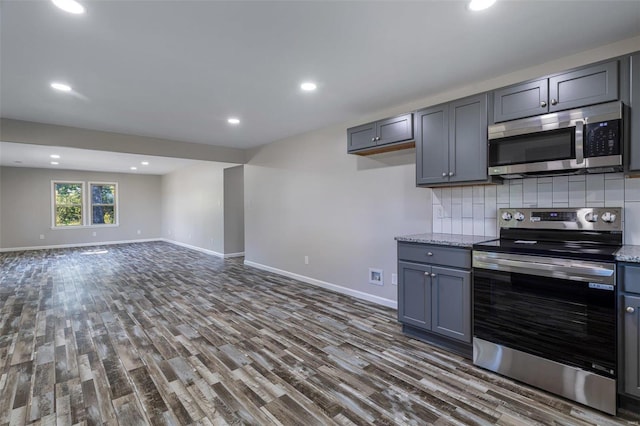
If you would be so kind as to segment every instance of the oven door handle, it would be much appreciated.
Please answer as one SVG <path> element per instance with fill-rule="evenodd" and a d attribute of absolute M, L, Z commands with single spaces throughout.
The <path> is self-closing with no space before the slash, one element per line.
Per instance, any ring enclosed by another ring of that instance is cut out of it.
<path fill-rule="evenodd" d="M 534 275 L 575 281 L 599 283 L 615 285 L 615 272 L 612 266 L 611 269 L 595 265 L 574 262 L 568 265 L 561 265 L 550 263 L 537 262 L 533 260 L 527 261 L 493 258 L 482 258 L 478 256 L 474 256 L 473 263 L 474 268 L 485 269 Z"/>

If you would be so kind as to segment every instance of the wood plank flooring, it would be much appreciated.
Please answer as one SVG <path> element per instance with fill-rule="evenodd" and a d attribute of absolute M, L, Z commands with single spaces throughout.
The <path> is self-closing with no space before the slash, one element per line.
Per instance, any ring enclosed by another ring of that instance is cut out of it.
<path fill-rule="evenodd" d="M 75 425 L 114 424 L 129 425 L 238 424 L 263 425 L 392 425 L 637 425 L 639 418 L 628 412 L 612 417 L 477 368 L 467 360 L 402 335 L 393 310 L 313 287 L 299 282 L 244 266 L 239 259 L 226 261 L 166 243 L 158 242 L 100 247 L 0 253 L 0 424 Z"/>

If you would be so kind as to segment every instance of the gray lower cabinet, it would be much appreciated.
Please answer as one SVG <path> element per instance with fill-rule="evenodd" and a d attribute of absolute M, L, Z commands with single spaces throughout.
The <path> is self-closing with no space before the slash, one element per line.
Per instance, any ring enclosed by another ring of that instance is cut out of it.
<path fill-rule="evenodd" d="M 624 393 L 640 398 L 640 352 L 639 348 L 640 342 L 640 296 L 623 295 L 624 319 L 624 370 Z"/>
<path fill-rule="evenodd" d="M 619 285 L 619 324 L 621 329 L 619 335 L 620 340 L 618 349 L 619 357 L 620 371 L 618 379 L 620 383 L 620 391 L 626 396 L 634 397 L 640 404 L 640 264 L 626 263 L 620 263 L 618 267 Z"/>
<path fill-rule="evenodd" d="M 379 151 L 382 147 L 392 148 L 392 145 L 413 140 L 413 114 L 410 113 L 354 127 L 347 129 L 348 149 L 348 153 L 361 154 L 365 154 Z"/>
<path fill-rule="evenodd" d="M 416 164 L 416 182 L 418 186 L 438 186 L 446 184 L 483 181 L 487 181 L 487 94 L 482 94 L 419 110 L 415 114 Z"/>
<path fill-rule="evenodd" d="M 619 64 L 617 60 L 591 65 L 533 81 L 522 83 L 493 91 L 494 101 L 494 123 L 564 110 L 571 109 L 604 102 L 619 100 Z"/>
<path fill-rule="evenodd" d="M 637 52 L 631 55 L 631 70 L 630 75 L 631 79 L 630 118 L 629 123 L 630 129 L 630 149 L 629 170 L 634 171 L 640 170 L 640 52 Z"/>
<path fill-rule="evenodd" d="M 398 245 L 398 319 L 403 325 L 403 329 L 428 341 L 463 352 L 466 346 L 470 350 L 472 334 L 471 325 L 471 284 L 470 249 L 445 247 L 413 243 L 400 243 Z M 439 263 L 417 263 L 432 261 Z M 450 347 L 447 342 L 453 342 Z"/>

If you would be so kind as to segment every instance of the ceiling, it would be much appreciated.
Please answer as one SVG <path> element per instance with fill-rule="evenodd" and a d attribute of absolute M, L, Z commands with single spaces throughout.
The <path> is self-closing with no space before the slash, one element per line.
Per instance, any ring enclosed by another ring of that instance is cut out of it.
<path fill-rule="evenodd" d="M 640 1 L 499 1 L 491 9 L 478 13 L 470 12 L 463 1 L 170 1 L 84 1 L 88 13 L 74 16 L 58 9 L 49 1 L 1 1 L 0 21 L 0 116 L 9 118 L 230 147 L 249 148 L 322 127 L 351 120 L 462 85 L 469 84 L 640 34 Z M 66 81 L 75 89 L 69 94 L 53 91 L 48 85 L 54 80 Z M 310 94 L 298 89 L 303 80 L 317 81 L 318 90 Z M 240 124 L 232 127 L 226 121 L 231 115 L 242 119 Z"/>
<path fill-rule="evenodd" d="M 210 166 L 217 165 L 220 169 L 235 166 L 235 164 L 210 162 L 173 158 L 79 149 L 75 148 L 47 146 L 4 142 L 0 142 L 0 166 L 42 168 L 104 172 L 163 175 L 188 166 L 205 163 Z M 52 154 L 60 158 L 50 158 Z M 53 160 L 57 165 L 50 164 Z M 147 162 L 147 165 L 142 165 L 142 162 Z M 136 167 L 136 170 L 131 170 L 131 167 Z"/>

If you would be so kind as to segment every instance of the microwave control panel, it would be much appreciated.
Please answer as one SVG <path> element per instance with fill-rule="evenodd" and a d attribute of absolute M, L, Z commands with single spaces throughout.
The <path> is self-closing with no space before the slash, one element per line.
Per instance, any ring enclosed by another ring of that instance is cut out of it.
<path fill-rule="evenodd" d="M 595 123 L 590 123 L 585 126 L 584 148 L 584 153 L 585 157 L 598 157 L 614 155 L 621 155 L 621 143 L 620 120 L 612 120 Z"/>

